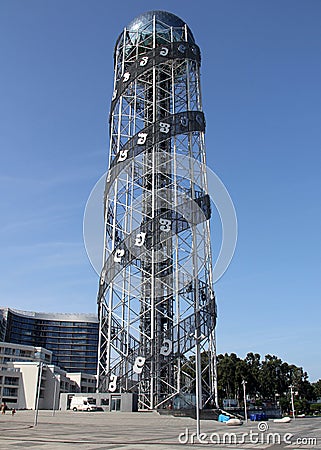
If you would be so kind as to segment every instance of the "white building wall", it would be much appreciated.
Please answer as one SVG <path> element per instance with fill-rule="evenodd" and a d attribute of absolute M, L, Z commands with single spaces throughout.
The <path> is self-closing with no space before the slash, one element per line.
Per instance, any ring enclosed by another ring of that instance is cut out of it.
<path fill-rule="evenodd" d="M 89 374 L 85 374 L 81 372 L 74 372 L 76 373 L 67 372 L 67 376 L 72 380 L 75 382 L 77 388 L 69 392 L 91 393 L 95 393 L 96 391 L 96 376 L 94 375 Z"/>
<path fill-rule="evenodd" d="M 22 409 L 35 409 L 36 394 L 37 390 L 37 385 L 39 369 L 39 365 L 36 363 L 25 363 L 21 362 L 17 363 L 14 362 L 9 364 L 15 368 L 20 369 L 21 377 L 21 382 L 19 392 L 18 403 L 17 408 Z"/>

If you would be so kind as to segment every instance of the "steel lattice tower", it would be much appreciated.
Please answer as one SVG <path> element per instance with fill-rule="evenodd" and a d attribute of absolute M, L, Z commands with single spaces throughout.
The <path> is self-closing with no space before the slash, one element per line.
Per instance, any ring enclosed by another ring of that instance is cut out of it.
<path fill-rule="evenodd" d="M 195 404 L 195 396 L 202 405 L 216 405 L 215 340 L 216 310 L 212 279 L 211 252 L 209 222 L 211 211 L 206 179 L 204 138 L 205 124 L 200 91 L 200 51 L 188 26 L 175 15 L 162 11 L 151 11 L 139 16 L 125 29 L 116 42 L 114 57 L 114 88 L 110 113 L 110 158 L 105 190 L 105 246 L 98 298 L 100 329 L 98 372 L 98 390 L 102 392 L 138 392 L 140 409 L 152 409 L 164 407 L 170 403 L 177 408 Z"/>

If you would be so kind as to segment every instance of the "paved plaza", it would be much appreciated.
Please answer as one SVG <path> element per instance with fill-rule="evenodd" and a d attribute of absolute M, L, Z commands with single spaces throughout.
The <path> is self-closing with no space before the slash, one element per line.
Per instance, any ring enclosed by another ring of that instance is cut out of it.
<path fill-rule="evenodd" d="M 51 411 L 39 411 L 38 425 L 34 427 L 34 411 L 18 411 L 15 417 L 8 413 L 0 416 L 0 450 L 29 448 L 49 450 L 70 449 L 131 449 L 135 450 L 154 449 L 177 449 L 192 448 L 241 449 L 321 449 L 321 418 L 305 418 L 297 419 L 288 424 L 276 424 L 271 420 L 260 425 L 260 431 L 258 427 L 258 423 L 250 422 L 241 426 L 230 426 L 210 420 L 201 421 L 202 443 L 199 443 L 193 435 L 196 430 L 196 421 L 189 418 L 178 418 L 170 416 L 160 416 L 156 412 L 136 413 L 77 412 L 67 411 L 57 411 L 54 417 Z"/>

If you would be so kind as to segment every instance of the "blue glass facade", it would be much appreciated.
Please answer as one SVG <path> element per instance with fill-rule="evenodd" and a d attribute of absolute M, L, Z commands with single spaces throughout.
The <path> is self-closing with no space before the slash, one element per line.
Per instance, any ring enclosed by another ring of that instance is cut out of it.
<path fill-rule="evenodd" d="M 0 312 L 2 319 L 2 341 L 27 345 L 40 346 L 52 351 L 53 353 L 52 363 L 69 372 L 82 372 L 96 375 L 97 365 L 98 337 L 99 324 L 96 316 L 87 314 L 48 314 L 18 311 L 7 308 L 1 308 Z"/>

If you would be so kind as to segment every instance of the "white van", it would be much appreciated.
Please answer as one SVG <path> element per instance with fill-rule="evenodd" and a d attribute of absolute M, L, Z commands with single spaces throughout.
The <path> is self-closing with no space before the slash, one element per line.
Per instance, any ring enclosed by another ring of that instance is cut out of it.
<path fill-rule="evenodd" d="M 94 398 L 90 397 L 77 396 L 73 396 L 71 400 L 70 407 L 73 411 L 97 411 L 96 403 Z"/>

